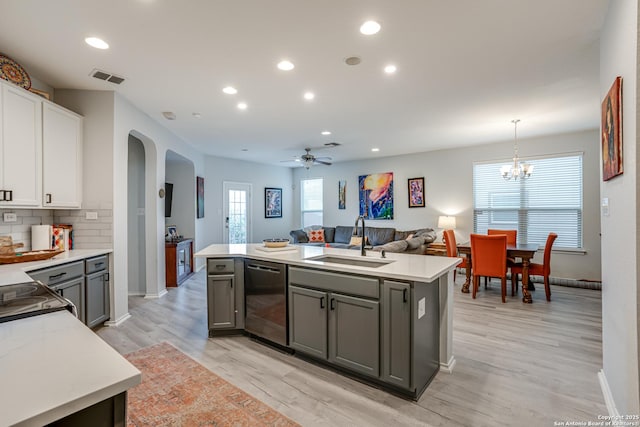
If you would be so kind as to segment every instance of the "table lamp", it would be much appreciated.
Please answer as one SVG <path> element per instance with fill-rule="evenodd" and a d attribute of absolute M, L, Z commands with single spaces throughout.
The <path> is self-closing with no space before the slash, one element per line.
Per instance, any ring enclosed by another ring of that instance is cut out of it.
<path fill-rule="evenodd" d="M 449 229 L 455 229 L 456 227 L 456 217 L 454 216 L 439 216 L 438 221 L 437 227 L 444 230 Z M 445 242 L 444 236 L 444 232 L 443 234 L 442 241 Z"/>

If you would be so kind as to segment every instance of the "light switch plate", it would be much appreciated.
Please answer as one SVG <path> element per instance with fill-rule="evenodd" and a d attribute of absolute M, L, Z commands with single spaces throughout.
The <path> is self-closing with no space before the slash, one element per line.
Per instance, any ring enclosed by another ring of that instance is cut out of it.
<path fill-rule="evenodd" d="M 98 218 L 98 213 L 96 212 L 86 212 L 86 219 L 89 220 L 97 220 Z"/>
<path fill-rule="evenodd" d="M 3 217 L 4 222 L 16 222 L 17 220 L 17 215 L 14 213 L 5 213 L 4 212 Z"/>
<path fill-rule="evenodd" d="M 605 216 L 609 216 L 609 198 L 607 197 L 603 197 L 602 200 L 601 205 L 602 215 Z"/>

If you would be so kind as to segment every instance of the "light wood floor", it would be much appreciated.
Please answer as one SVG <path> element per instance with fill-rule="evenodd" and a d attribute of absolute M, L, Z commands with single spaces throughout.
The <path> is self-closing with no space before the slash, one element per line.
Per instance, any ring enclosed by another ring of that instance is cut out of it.
<path fill-rule="evenodd" d="M 118 351 L 124 354 L 163 341 L 168 341 L 215 373 L 304 426 L 553 426 L 555 421 L 592 421 L 606 412 L 596 374 L 601 368 L 601 291 L 552 286 L 552 303 L 545 302 L 543 286 L 533 293 L 534 304 L 524 305 L 519 297 L 508 297 L 506 305 L 500 302 L 499 284 L 495 283 L 487 290 L 481 289 L 476 300 L 460 292 L 461 276 L 454 291 L 454 352 L 457 362 L 452 375 L 440 371 L 417 403 L 402 399 L 240 336 L 208 339 L 206 323 L 205 274 L 200 271 L 179 288 L 169 290 L 169 295 L 157 300 L 146 300 L 140 297 L 129 297 L 131 318 L 118 327 L 100 329 L 96 332 Z"/>

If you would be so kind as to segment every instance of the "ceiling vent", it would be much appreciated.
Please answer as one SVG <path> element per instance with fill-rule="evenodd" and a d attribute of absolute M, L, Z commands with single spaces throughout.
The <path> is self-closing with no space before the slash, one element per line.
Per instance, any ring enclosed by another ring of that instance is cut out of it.
<path fill-rule="evenodd" d="M 334 142 L 331 142 L 323 144 L 328 147 L 336 147 L 341 145 L 340 143 Z"/>
<path fill-rule="evenodd" d="M 113 83 L 118 85 L 122 83 L 125 79 L 122 77 L 112 74 L 96 69 L 94 69 L 89 75 L 95 78 Z"/>

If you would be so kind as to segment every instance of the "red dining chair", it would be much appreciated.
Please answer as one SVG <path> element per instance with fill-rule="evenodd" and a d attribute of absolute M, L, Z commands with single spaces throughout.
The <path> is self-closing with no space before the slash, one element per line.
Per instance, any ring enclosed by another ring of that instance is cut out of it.
<path fill-rule="evenodd" d="M 489 235 L 471 234 L 470 238 L 471 242 L 471 252 L 473 280 L 473 291 L 472 295 L 475 300 L 480 276 L 501 278 L 501 284 L 502 302 L 506 303 L 507 251 L 507 238 L 505 234 L 495 235 Z"/>
<path fill-rule="evenodd" d="M 498 235 L 502 234 L 507 236 L 507 246 L 511 245 L 513 246 L 517 245 L 517 230 L 487 229 L 487 235 Z M 509 267 L 514 263 L 515 263 L 515 259 L 511 258 L 507 258 L 507 263 Z M 512 296 L 516 295 L 515 294 L 516 290 L 512 283 Z M 485 277 L 484 284 L 486 290 L 487 286 L 487 277 Z"/>
<path fill-rule="evenodd" d="M 551 250 L 554 242 L 558 235 L 555 233 L 549 233 L 545 246 L 543 258 L 543 264 L 534 263 L 530 263 L 528 270 L 529 276 L 534 275 L 543 276 L 546 298 L 549 302 L 551 296 L 549 283 Z M 522 263 L 519 263 L 511 265 L 511 275 L 512 287 L 518 287 L 518 275 L 523 273 L 523 267 Z"/>
<path fill-rule="evenodd" d="M 452 229 L 444 230 L 444 240 L 445 240 L 447 256 L 450 257 L 458 257 L 463 261 L 456 267 L 463 268 L 467 269 L 468 265 L 466 257 L 459 257 L 458 252 L 456 240 L 454 232 Z M 454 283 L 456 276 L 456 270 L 454 270 Z"/>
<path fill-rule="evenodd" d="M 514 245 L 514 247 L 517 243 L 517 230 L 506 230 L 492 229 L 488 229 L 487 231 L 487 235 L 495 235 L 502 234 L 507 236 L 507 245 Z"/>

